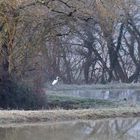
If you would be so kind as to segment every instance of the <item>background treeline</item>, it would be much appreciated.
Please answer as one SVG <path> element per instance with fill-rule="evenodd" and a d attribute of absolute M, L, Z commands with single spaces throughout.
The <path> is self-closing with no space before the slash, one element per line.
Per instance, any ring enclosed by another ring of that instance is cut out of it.
<path fill-rule="evenodd" d="M 51 80 L 58 75 L 66 83 L 104 83 L 114 81 L 120 81 L 130 83 L 139 81 L 140 63 L 140 32 L 139 28 L 140 24 L 140 12 L 139 10 L 140 2 L 133 0 L 119 0 L 115 1 L 111 0 L 90 0 L 86 1 L 82 0 L 78 1 L 70 0 L 71 1 L 63 0 L 32 0 L 28 1 L 24 0 L 14 0 L 10 2 L 7 0 L 0 2 L 0 77 L 1 81 L 8 79 L 9 77 L 17 81 L 33 84 L 37 86 L 46 80 Z"/>
<path fill-rule="evenodd" d="M 48 82 L 55 78 L 55 76 L 60 76 L 62 81 L 69 84 L 74 83 L 106 83 L 116 81 L 128 83 L 135 82 L 139 82 L 140 78 L 140 13 L 140 2 L 136 0 L 76 0 L 21 0 L 1 0 L 0 3 L 0 84 L 11 82 L 26 85 L 33 89 L 33 92 L 41 93 L 42 92 L 41 88 L 44 82 Z M 0 86 L 1 90 L 2 92 L 2 86 Z"/>

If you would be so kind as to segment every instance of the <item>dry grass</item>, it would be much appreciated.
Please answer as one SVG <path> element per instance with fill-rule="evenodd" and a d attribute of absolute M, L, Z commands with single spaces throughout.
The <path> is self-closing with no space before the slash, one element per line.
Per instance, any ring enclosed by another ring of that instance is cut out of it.
<path fill-rule="evenodd" d="M 121 108 L 103 109 L 93 109 L 75 110 L 51 110 L 29 111 L 21 111 L 17 110 L 5 111 L 4 110 L 0 111 L 0 124 L 20 123 L 27 123 L 46 122 L 54 122 L 76 120 L 92 120 L 104 118 L 124 117 L 140 117 L 140 108 L 136 107 L 137 108 L 131 107 L 129 108 Z"/>

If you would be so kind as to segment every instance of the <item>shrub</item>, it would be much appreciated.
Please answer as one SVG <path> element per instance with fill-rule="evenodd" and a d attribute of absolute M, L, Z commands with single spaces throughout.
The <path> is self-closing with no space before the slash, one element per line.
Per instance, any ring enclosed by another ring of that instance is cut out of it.
<path fill-rule="evenodd" d="M 27 110 L 32 109 L 42 109 L 40 108 L 45 107 L 46 101 L 46 97 L 44 93 L 43 92 L 39 93 L 33 91 L 31 88 L 23 86 L 24 85 L 19 85 L 14 82 L 10 81 L 5 81 L 7 82 L 0 83 L 0 107 L 4 109 L 23 109 Z"/>

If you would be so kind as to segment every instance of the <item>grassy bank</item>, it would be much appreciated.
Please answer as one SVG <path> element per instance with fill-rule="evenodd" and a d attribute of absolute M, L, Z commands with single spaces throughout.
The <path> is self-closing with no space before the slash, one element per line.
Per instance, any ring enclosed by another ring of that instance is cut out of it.
<path fill-rule="evenodd" d="M 79 108 L 84 109 L 91 108 L 110 107 L 115 107 L 116 105 L 116 104 L 112 102 L 107 100 L 95 99 L 85 98 L 75 97 L 55 95 L 48 95 L 47 98 L 48 102 L 47 103 L 48 108 L 53 109 L 57 108 L 68 109 L 81 109 Z"/>
<path fill-rule="evenodd" d="M 93 109 L 75 110 L 52 110 L 48 111 L 44 110 L 36 111 L 0 111 L 0 122 L 1 126 L 2 124 L 21 123 L 27 123 L 46 122 L 56 122 L 62 121 L 79 120 L 92 120 L 104 118 L 124 117 L 140 117 L 140 108 L 134 108 L 130 107 L 132 108 L 122 108 L 104 109 Z"/>

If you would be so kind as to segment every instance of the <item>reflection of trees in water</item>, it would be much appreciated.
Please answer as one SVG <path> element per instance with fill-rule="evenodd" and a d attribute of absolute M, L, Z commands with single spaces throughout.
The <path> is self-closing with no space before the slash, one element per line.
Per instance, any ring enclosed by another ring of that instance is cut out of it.
<path fill-rule="evenodd" d="M 140 138 L 140 133 L 139 135 L 138 130 L 134 130 L 134 129 L 138 123 L 140 124 L 138 119 L 123 119 L 121 120 L 118 119 L 114 120 L 106 120 L 98 121 L 95 123 L 87 124 L 87 128 L 88 127 L 92 128 L 92 130 L 88 136 L 88 138 L 89 140 L 94 138 L 94 140 L 101 140 L 99 139 L 106 140 L 138 140 L 139 136 Z"/>
<path fill-rule="evenodd" d="M 97 99 L 95 98 L 102 99 L 117 101 L 122 101 L 122 103 L 127 103 L 131 104 L 134 103 L 139 104 L 140 98 L 140 89 L 108 89 L 110 90 L 106 89 L 97 89 L 99 90 L 93 89 L 95 90 L 86 88 L 84 89 L 83 87 L 83 90 L 76 88 L 78 89 L 73 89 L 73 87 L 70 88 L 72 89 L 66 90 L 68 89 L 64 90 L 58 90 L 53 92 L 53 93 L 58 94 L 60 94 L 72 96 L 81 97 L 92 98 Z M 126 98 L 128 102 L 124 102 L 123 98 Z"/>
<path fill-rule="evenodd" d="M 84 122 L 83 121 L 64 123 L 56 123 L 48 125 L 44 124 L 46 125 L 40 126 L 42 125 L 34 126 L 27 126 L 22 128 L 18 127 L 0 128 L 0 140 L 32 140 L 30 139 L 37 140 L 86 140 L 139 140 L 140 136 L 139 132 L 140 130 L 140 119 L 136 118 L 128 119 L 123 119 L 120 118 L 116 119 L 107 119 L 94 121 Z"/>
<path fill-rule="evenodd" d="M 138 104 L 139 106 L 140 97 L 140 93 L 139 95 L 140 91 L 140 90 L 133 90 L 127 89 L 129 90 L 109 90 L 109 94 L 108 99 L 117 100 L 121 102 L 119 103 L 123 103 L 132 106 L 130 105 L 134 105 Z M 124 101 L 123 98 L 124 99 L 126 99 L 125 103 Z"/>
<path fill-rule="evenodd" d="M 18 133 L 15 128 L 11 128 L 9 127 L 7 128 L 0 128 L 0 140 L 19 140 L 17 136 L 18 136 Z"/>

